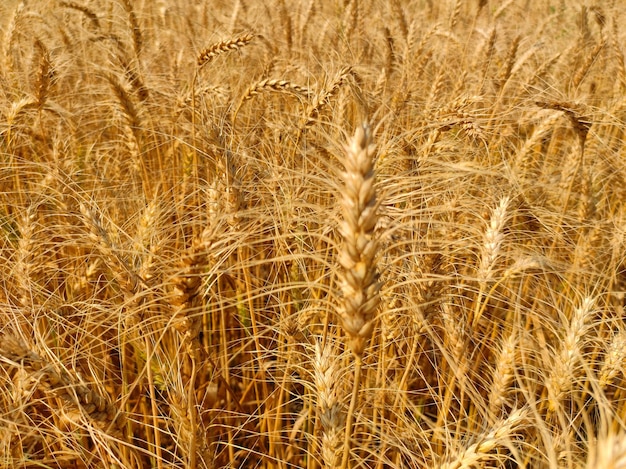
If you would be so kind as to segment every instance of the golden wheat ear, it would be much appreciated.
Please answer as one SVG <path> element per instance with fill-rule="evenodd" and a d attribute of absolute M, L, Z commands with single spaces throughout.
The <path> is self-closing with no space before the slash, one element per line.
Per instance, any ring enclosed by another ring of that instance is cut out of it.
<path fill-rule="evenodd" d="M 224 41 L 220 41 L 211 45 L 205 49 L 198 55 L 197 62 L 198 67 L 202 67 L 220 55 L 230 51 L 235 51 L 243 47 L 251 42 L 255 36 L 249 33 L 238 37 Z"/>
<path fill-rule="evenodd" d="M 375 185 L 375 176 L 372 158 L 374 147 L 372 143 L 371 130 L 367 124 L 363 124 L 357 130 L 354 136 L 345 148 L 346 153 L 344 160 L 345 171 L 343 175 L 345 183 L 343 190 L 341 204 L 344 219 L 339 227 L 343 243 L 339 256 L 340 271 L 339 280 L 342 296 L 342 303 L 338 311 L 345 331 L 350 340 L 350 347 L 355 356 L 360 359 L 373 332 L 376 310 L 380 301 L 380 284 L 376 267 L 376 261 L 379 245 L 375 232 L 375 227 L 378 220 L 378 203 Z"/>

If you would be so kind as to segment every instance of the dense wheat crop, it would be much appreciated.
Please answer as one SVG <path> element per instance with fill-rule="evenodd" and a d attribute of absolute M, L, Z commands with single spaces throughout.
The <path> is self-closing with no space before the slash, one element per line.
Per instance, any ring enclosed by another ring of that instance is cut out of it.
<path fill-rule="evenodd" d="M 626 30 L 626 5 L 623 1 L 229 0 L 2 1 L 0 19 L 0 468 L 497 468 L 626 468 L 626 329 L 624 305 L 626 286 Z"/>

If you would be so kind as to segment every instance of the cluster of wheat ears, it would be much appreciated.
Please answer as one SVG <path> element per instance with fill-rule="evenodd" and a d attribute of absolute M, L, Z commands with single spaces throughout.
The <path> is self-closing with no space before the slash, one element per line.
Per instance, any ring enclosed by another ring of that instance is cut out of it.
<path fill-rule="evenodd" d="M 623 1 L 247 0 L 200 1 L 180 0 L 10 0 L 0 6 L 0 468 L 309 468 L 626 468 L 626 314 L 626 83 Z"/>

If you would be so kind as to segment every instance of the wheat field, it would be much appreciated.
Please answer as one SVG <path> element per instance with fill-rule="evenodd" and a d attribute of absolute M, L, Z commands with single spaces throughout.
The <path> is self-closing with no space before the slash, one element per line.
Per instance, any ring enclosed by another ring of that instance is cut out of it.
<path fill-rule="evenodd" d="M 626 468 L 626 145 L 625 3 L 564 0 L 388 0 L 213 0 L 3 1 L 0 17 L 0 468 L 264 468 L 448 468 Z"/>

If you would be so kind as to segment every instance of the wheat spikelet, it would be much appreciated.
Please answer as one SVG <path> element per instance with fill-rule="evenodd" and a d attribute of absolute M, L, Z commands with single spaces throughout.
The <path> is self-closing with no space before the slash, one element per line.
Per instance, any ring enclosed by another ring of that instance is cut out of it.
<path fill-rule="evenodd" d="M 586 115 L 584 107 L 576 103 L 561 101 L 547 101 L 549 102 L 539 101 L 535 103 L 541 107 L 547 109 L 552 109 L 562 111 L 569 119 L 574 130 L 579 137 L 580 151 L 580 159 L 579 164 L 582 162 L 587 136 L 593 122 Z"/>
<path fill-rule="evenodd" d="M 345 31 L 345 37 L 349 42 L 352 37 L 354 33 L 357 29 L 359 24 L 359 0 L 348 0 L 345 6 L 346 6 L 344 14 L 342 20 L 343 28 Z"/>
<path fill-rule="evenodd" d="M 198 419 L 196 407 L 194 404 L 189 402 L 188 397 L 175 391 L 169 391 L 168 396 L 169 409 L 172 419 L 172 426 L 174 426 L 174 433 L 172 436 L 177 446 L 185 450 L 186 461 L 187 467 L 198 467 L 196 462 L 198 455 L 205 465 L 211 461 L 211 456 L 208 450 L 206 440 L 203 436 L 203 429 L 197 425 Z"/>
<path fill-rule="evenodd" d="M 493 15 L 493 19 L 494 21 L 498 19 L 514 2 L 514 0 L 508 0 L 503 3 L 494 11 Z"/>
<path fill-rule="evenodd" d="M 17 4 L 11 15 L 10 20 L 4 34 L 3 46 L 3 54 L 4 64 L 8 71 L 13 70 L 14 63 L 12 54 L 13 52 L 13 46 L 15 39 L 15 34 L 17 29 L 23 12 L 25 8 L 25 2 L 23 1 Z"/>
<path fill-rule="evenodd" d="M 253 34 L 248 33 L 235 38 L 215 43 L 205 49 L 198 55 L 197 62 L 198 67 L 202 67 L 210 62 L 220 55 L 230 51 L 236 51 L 250 43 L 255 37 Z"/>
<path fill-rule="evenodd" d="M 287 7 L 285 0 L 279 0 L 280 17 L 282 24 L 282 30 L 285 36 L 286 47 L 288 51 L 291 51 L 293 44 L 293 34 L 292 19 L 290 13 L 290 8 Z"/>
<path fill-rule="evenodd" d="M 267 91 L 272 91 L 297 95 L 305 95 L 309 94 L 309 90 L 306 88 L 285 80 L 277 79 L 265 79 L 252 85 L 245 91 L 241 99 L 242 103 L 261 93 Z"/>
<path fill-rule="evenodd" d="M 128 126 L 135 131 L 139 130 L 141 120 L 139 116 L 139 112 L 130 95 L 120 81 L 114 75 L 107 74 L 106 77 L 117 99 L 117 101 L 127 122 Z"/>
<path fill-rule="evenodd" d="M 589 11 L 594 14 L 594 18 L 598 26 L 603 30 L 607 24 L 607 20 L 605 12 L 603 11 L 601 7 L 597 5 L 592 5 L 594 6 L 589 7 Z"/>
<path fill-rule="evenodd" d="M 152 267 L 155 259 L 155 255 L 159 247 L 159 241 L 154 239 L 160 217 L 158 199 L 155 198 L 148 203 L 142 213 L 139 219 L 134 240 L 134 249 L 137 253 L 138 260 L 133 264 L 138 266 L 138 274 L 149 283 L 153 275 Z"/>
<path fill-rule="evenodd" d="M 17 289 L 17 293 L 16 297 L 17 303 L 26 308 L 33 306 L 33 296 L 35 293 L 33 290 L 33 271 L 36 267 L 34 260 L 34 253 L 36 246 L 34 237 L 36 230 L 36 222 L 37 216 L 36 207 L 31 204 L 19 221 L 19 240 L 17 245 L 13 276 Z"/>
<path fill-rule="evenodd" d="M 304 14 L 302 15 L 302 19 L 300 23 L 299 33 L 300 39 L 300 46 L 304 47 L 306 43 L 305 40 L 307 33 L 310 24 L 313 24 L 313 19 L 317 11 L 316 6 L 315 0 L 310 0 Z"/>
<path fill-rule="evenodd" d="M 445 341 L 445 348 L 449 355 L 447 359 L 451 365 L 452 375 L 457 378 L 462 377 L 464 380 L 470 364 L 467 358 L 467 348 L 470 328 L 465 318 L 460 316 L 452 303 L 442 303 L 441 312 L 441 319 L 443 326 Z M 451 388 L 446 391 L 451 394 Z"/>
<path fill-rule="evenodd" d="M 478 51 L 474 62 L 477 69 L 481 70 L 481 79 L 482 83 L 481 90 L 487 85 L 487 78 L 489 75 L 489 71 L 494 60 L 495 49 L 497 36 L 497 29 L 493 27 L 488 37 Z"/>
<path fill-rule="evenodd" d="M 123 120 L 122 123 L 122 130 L 126 147 L 131 157 L 132 166 L 136 173 L 140 173 L 144 169 L 142 164 L 141 153 L 141 119 L 138 109 L 130 95 L 120 81 L 112 75 L 107 75 L 107 79 L 117 99 Z"/>
<path fill-rule="evenodd" d="M 211 244 L 211 229 L 206 229 L 202 236 L 195 239 L 191 246 L 178 262 L 179 266 L 175 276 L 172 280 L 172 290 L 169 300 L 175 318 L 174 326 L 183 336 L 184 341 L 189 344 L 194 343 L 200 331 L 200 316 L 192 314 L 202 281 L 201 275 L 205 262 L 207 249 Z"/>
<path fill-rule="evenodd" d="M 363 124 L 356 131 L 354 136 L 345 148 L 346 154 L 343 160 L 345 170 L 343 174 L 344 183 L 341 203 L 343 218 L 339 231 L 343 241 L 338 259 L 339 267 L 338 280 L 342 294 L 341 303 L 337 312 L 341 320 L 343 329 L 349 339 L 348 344 L 356 360 L 353 392 L 345 427 L 344 450 L 341 468 L 346 469 L 350 458 L 350 441 L 352 437 L 352 421 L 357 403 L 361 377 L 361 367 L 363 354 L 375 328 L 376 314 L 380 301 L 380 292 L 381 286 L 376 268 L 379 245 L 375 230 L 378 219 L 378 204 L 375 185 L 375 175 L 372 157 L 374 149 L 370 129 L 367 124 Z"/>
<path fill-rule="evenodd" d="M 136 59 L 128 59 L 125 51 L 120 48 L 120 54 L 116 55 L 116 58 L 127 80 L 131 87 L 131 89 L 142 102 L 147 100 L 149 96 L 149 91 L 145 84 L 140 72 L 139 65 L 139 61 Z M 118 44 L 118 49 L 120 45 Z"/>
<path fill-rule="evenodd" d="M 472 140 L 480 139 L 486 141 L 487 137 L 474 113 L 467 111 L 473 101 L 471 97 L 463 95 L 451 103 L 436 110 L 432 115 L 431 119 L 438 123 L 440 132 L 448 131 L 456 126 L 460 127 Z M 465 81 L 462 76 L 458 82 Z"/>
<path fill-rule="evenodd" d="M 387 27 L 384 28 L 385 38 L 385 64 L 383 68 L 386 75 L 387 80 L 392 73 L 395 61 L 394 45 L 394 41 L 390 31 Z"/>
<path fill-rule="evenodd" d="M 449 25 L 449 31 L 453 30 L 457 23 L 460 13 L 462 4 L 462 0 L 456 0 L 452 11 L 450 16 Z"/>
<path fill-rule="evenodd" d="M 618 41 L 618 30 L 617 22 L 615 18 L 613 18 L 612 23 L 612 33 L 610 37 L 611 45 L 614 52 L 617 63 L 618 68 L 619 86 L 621 91 L 626 90 L 626 66 L 623 49 Z"/>
<path fill-rule="evenodd" d="M 593 194 L 593 187 L 592 174 L 588 167 L 582 167 L 580 195 L 578 210 L 578 220 L 582 225 L 587 226 L 595 219 L 596 213 L 596 207 L 595 194 Z"/>
<path fill-rule="evenodd" d="M 542 155 L 536 149 L 546 137 L 555 127 L 556 121 L 562 117 L 559 113 L 554 112 L 542 118 L 538 125 L 536 125 L 531 136 L 525 142 L 518 152 L 516 158 L 520 176 L 523 181 L 530 184 L 538 174 L 541 168 L 542 162 Z"/>

